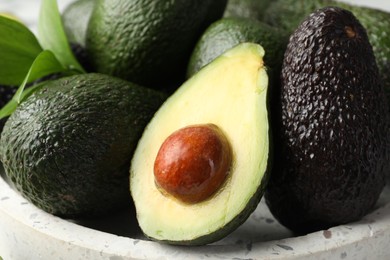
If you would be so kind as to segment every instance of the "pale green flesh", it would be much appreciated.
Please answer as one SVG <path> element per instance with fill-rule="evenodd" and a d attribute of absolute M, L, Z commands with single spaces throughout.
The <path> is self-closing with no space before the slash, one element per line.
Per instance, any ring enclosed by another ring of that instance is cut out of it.
<path fill-rule="evenodd" d="M 248 202 L 258 190 L 267 167 L 269 144 L 269 130 L 266 104 L 268 79 L 263 63 L 264 50 L 260 45 L 246 43 L 238 46 L 225 53 L 200 71 L 177 90 L 158 111 L 146 129 L 139 143 L 132 161 L 130 184 L 132 197 L 135 203 L 139 225 L 146 235 L 157 240 L 174 241 L 189 241 L 212 234 L 222 228 L 230 222 L 246 208 Z M 189 125 L 213 123 L 220 127 L 227 137 L 231 144 L 234 156 L 234 161 L 229 177 L 224 186 L 218 193 L 211 198 L 198 204 L 188 205 L 181 203 L 174 199 L 163 195 L 156 187 L 154 181 L 153 166 L 158 150 L 165 139 L 176 130 Z"/>

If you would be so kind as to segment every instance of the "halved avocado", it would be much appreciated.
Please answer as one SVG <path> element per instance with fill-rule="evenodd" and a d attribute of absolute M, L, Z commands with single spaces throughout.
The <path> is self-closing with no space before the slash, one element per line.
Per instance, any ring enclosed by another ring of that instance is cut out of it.
<path fill-rule="evenodd" d="M 151 239 L 174 244 L 197 245 L 210 243 L 218 240 L 231 232 L 244 222 L 257 206 L 262 196 L 267 179 L 269 167 L 269 136 L 270 132 L 267 105 L 268 78 L 263 60 L 264 50 L 260 45 L 252 43 L 242 43 L 226 52 L 202 69 L 179 88 L 160 108 L 145 130 L 134 155 L 130 172 L 130 189 L 136 207 L 138 222 L 145 235 Z M 228 176 L 219 189 L 207 199 L 197 203 L 186 203 L 164 193 L 156 184 L 154 172 L 155 159 L 164 141 L 173 133 L 188 126 L 213 124 L 223 132 L 231 146 L 232 154 L 232 162 Z"/>

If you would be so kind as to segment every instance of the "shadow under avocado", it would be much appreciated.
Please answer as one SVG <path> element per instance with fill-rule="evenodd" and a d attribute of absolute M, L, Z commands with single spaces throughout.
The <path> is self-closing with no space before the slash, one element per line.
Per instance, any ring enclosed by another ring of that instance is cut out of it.
<path fill-rule="evenodd" d="M 102 217 L 85 218 L 75 219 L 67 219 L 69 221 L 82 226 L 124 237 L 129 237 L 135 239 L 146 239 L 143 234 L 136 220 L 136 216 L 134 204 L 129 202 L 129 206 L 124 209 L 117 211 L 111 213 Z"/>

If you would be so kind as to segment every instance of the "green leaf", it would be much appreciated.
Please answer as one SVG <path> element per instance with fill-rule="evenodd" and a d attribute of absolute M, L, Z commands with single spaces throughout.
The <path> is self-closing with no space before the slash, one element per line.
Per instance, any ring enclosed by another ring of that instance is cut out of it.
<path fill-rule="evenodd" d="M 36 57 L 42 50 L 42 49 L 35 36 L 26 26 L 19 22 L 0 15 L 0 84 L 7 85 L 20 85 Z M 32 77 L 31 80 L 35 80 L 37 79 Z"/>
<path fill-rule="evenodd" d="M 30 78 L 41 78 L 48 75 L 61 72 L 73 73 L 62 66 L 51 51 L 45 50 L 40 53 L 36 58 L 26 76 L 23 82 L 19 87 L 12 99 L 0 110 L 0 119 L 8 116 L 12 114 L 20 103 L 24 101 L 28 97 L 43 86 L 45 82 L 40 83 L 26 89 L 25 89 L 27 82 L 31 81 Z"/>
<path fill-rule="evenodd" d="M 69 70 L 75 70 L 86 73 L 75 57 L 71 49 L 66 35 L 64 29 L 60 13 L 58 7 L 57 0 L 42 0 L 41 8 L 39 17 L 38 26 L 38 35 L 39 41 L 42 46 L 45 50 L 50 50 L 53 52 L 60 63 Z"/>

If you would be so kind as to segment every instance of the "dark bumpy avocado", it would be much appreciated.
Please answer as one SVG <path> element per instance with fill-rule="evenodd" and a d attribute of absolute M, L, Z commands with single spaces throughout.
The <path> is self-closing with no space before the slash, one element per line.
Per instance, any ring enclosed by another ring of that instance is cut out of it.
<path fill-rule="evenodd" d="M 306 16 L 318 9 L 327 6 L 337 6 L 348 10 L 352 12 L 366 29 L 370 42 L 373 48 L 380 74 L 382 78 L 387 96 L 388 102 L 390 102 L 390 18 L 390 14 L 383 11 L 359 6 L 355 6 L 336 1 L 326 0 L 279 0 L 273 2 L 269 7 L 264 15 L 264 21 L 271 25 L 285 30 L 291 34 Z"/>
<path fill-rule="evenodd" d="M 185 77 L 185 69 L 192 50 L 197 40 L 210 23 L 220 18 L 225 10 L 227 0 L 190 0 L 156 1 L 137 0 L 133 1 L 123 0 L 98 0 L 90 21 L 87 33 L 87 48 L 95 71 L 120 77 L 145 86 L 157 89 L 165 89 L 172 86 L 177 87 Z"/>
<path fill-rule="evenodd" d="M 75 216 L 101 214 L 130 204 L 130 197 L 128 179 L 128 172 L 131 157 L 145 126 L 165 99 L 161 94 L 112 77 L 96 74 L 85 74 L 64 78 L 50 82 L 20 105 L 7 121 L 0 139 L 0 157 L 7 175 L 21 193 L 39 207 L 50 213 L 62 216 Z"/>
<path fill-rule="evenodd" d="M 389 158 L 389 116 L 388 107 L 373 53 L 365 30 L 351 12 L 338 8 L 324 8 L 310 15 L 292 35 L 286 51 L 282 70 L 281 115 L 275 125 L 275 164 L 265 196 L 271 212 L 285 226 L 299 233 L 303 233 L 326 228 L 339 224 L 357 220 L 371 210 L 383 188 L 386 173 L 390 171 Z"/>
<path fill-rule="evenodd" d="M 187 76 L 189 77 L 193 75 L 217 57 L 229 49 L 243 42 L 251 42 L 260 44 L 265 50 L 265 55 L 264 59 L 265 65 L 276 73 L 279 79 L 280 69 L 282 63 L 283 57 L 288 41 L 288 36 L 281 30 L 255 20 L 244 18 L 223 18 L 213 23 L 202 35 L 197 43 L 191 56 L 187 71 Z"/>
<path fill-rule="evenodd" d="M 197 245 L 210 243 L 224 237 L 244 222 L 257 206 L 265 187 L 270 166 L 268 110 L 267 104 L 268 78 L 263 62 L 264 49 L 260 46 L 252 43 L 243 43 L 228 51 L 203 68 L 179 88 L 160 108 L 147 127 L 138 145 L 132 161 L 130 176 L 130 186 L 132 197 L 135 203 L 139 225 L 145 234 L 152 239 L 169 243 Z M 225 183 L 214 195 L 206 200 L 193 204 L 186 204 L 161 192 L 155 183 L 154 172 L 156 155 L 165 139 L 177 130 L 187 126 L 212 124 L 220 128 L 227 138 L 231 146 L 233 157 L 233 162 Z"/>

